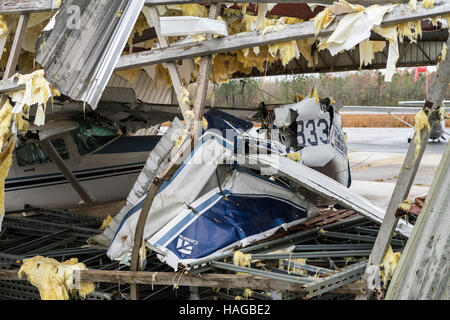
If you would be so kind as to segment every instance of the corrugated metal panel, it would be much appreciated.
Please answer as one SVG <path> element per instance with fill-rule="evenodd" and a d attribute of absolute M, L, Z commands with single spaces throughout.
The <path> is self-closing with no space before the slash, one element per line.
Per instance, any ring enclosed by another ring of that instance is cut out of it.
<path fill-rule="evenodd" d="M 86 101 L 94 110 L 121 54 L 136 21 L 143 7 L 144 0 L 104 0 L 100 1 L 66 0 L 46 28 L 52 30 L 43 32 L 37 44 L 36 61 L 44 67 L 47 80 L 64 94 L 75 100 Z"/>
<path fill-rule="evenodd" d="M 169 87 L 163 83 L 156 83 L 156 81 L 152 80 L 144 70 L 141 70 L 138 76 L 134 82 L 130 83 L 126 80 L 114 73 L 112 75 L 107 86 L 108 87 L 119 87 L 132 88 L 135 92 L 137 99 L 141 100 L 142 102 L 156 104 L 170 104 L 172 95 L 173 87 Z"/>
<path fill-rule="evenodd" d="M 450 144 L 448 144 L 437 171 L 425 203 L 401 257 L 398 267 L 390 284 L 386 297 L 390 300 L 408 300 L 429 299 L 437 300 L 450 298 L 449 266 L 450 246 Z"/>

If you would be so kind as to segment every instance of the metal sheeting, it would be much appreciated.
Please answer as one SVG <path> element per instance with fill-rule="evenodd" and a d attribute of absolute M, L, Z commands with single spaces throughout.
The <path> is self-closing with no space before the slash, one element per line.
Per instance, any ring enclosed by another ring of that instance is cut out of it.
<path fill-rule="evenodd" d="M 46 79 L 61 92 L 75 100 L 81 100 L 87 102 L 94 110 L 113 71 L 111 67 L 116 64 L 124 48 L 128 38 L 144 4 L 144 0 L 113 0 L 97 1 L 67 0 L 50 22 L 39 39 L 36 48 L 36 61 L 43 66 L 46 72 Z"/>
<path fill-rule="evenodd" d="M 354 193 L 343 185 L 313 169 L 298 164 L 285 157 L 280 157 L 276 163 L 269 155 L 258 155 L 258 158 L 249 155 L 250 163 L 258 162 L 258 166 L 264 167 L 268 170 L 273 170 L 275 174 L 288 180 L 297 183 L 302 187 L 343 206 L 348 209 L 353 210 L 375 222 L 382 223 L 385 212 L 364 198 Z M 396 229 L 399 233 L 406 237 L 409 237 L 412 229 L 412 225 L 400 219 Z"/>
<path fill-rule="evenodd" d="M 408 241 L 390 285 L 385 299 L 392 300 L 450 299 L 449 277 L 450 235 L 449 229 L 450 223 L 450 144 L 448 144 L 429 192 L 426 201 Z"/>
<path fill-rule="evenodd" d="M 136 98 L 146 103 L 163 104 L 170 104 L 172 100 L 173 87 L 169 87 L 162 83 L 158 83 L 149 76 L 145 71 L 141 70 L 138 75 L 135 81 L 131 83 L 114 73 L 112 75 L 106 87 L 118 87 L 131 88 L 135 91 Z"/>

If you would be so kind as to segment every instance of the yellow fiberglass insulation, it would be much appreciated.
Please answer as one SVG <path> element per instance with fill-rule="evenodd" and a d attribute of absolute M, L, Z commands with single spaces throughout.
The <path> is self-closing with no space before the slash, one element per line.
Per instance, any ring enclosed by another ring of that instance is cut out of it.
<path fill-rule="evenodd" d="M 188 110 L 184 112 L 185 117 L 188 119 L 193 120 L 195 116 L 194 112 L 192 110 Z"/>
<path fill-rule="evenodd" d="M 291 152 L 287 154 L 286 157 L 292 160 L 298 162 L 302 160 L 301 155 L 297 152 Z"/>
<path fill-rule="evenodd" d="M 425 8 L 429 9 L 434 7 L 434 0 L 423 0 L 422 2 L 422 6 Z"/>
<path fill-rule="evenodd" d="M 37 70 L 38 69 L 42 69 L 42 68 L 34 59 L 34 53 L 32 52 L 23 51 L 23 53 L 19 56 L 18 65 L 18 72 L 22 74 L 26 74 L 31 73 Z"/>
<path fill-rule="evenodd" d="M 126 80 L 131 84 L 134 83 L 138 76 L 141 69 L 139 68 L 135 68 L 133 69 L 128 69 L 116 71 L 115 73 L 121 77 Z"/>
<path fill-rule="evenodd" d="M 38 288 L 42 300 L 66 300 L 78 293 L 81 298 L 85 299 L 87 295 L 95 290 L 95 284 L 91 282 L 84 282 L 75 284 L 73 274 L 75 270 L 87 270 L 85 264 L 79 263 L 77 258 L 73 258 L 62 263 L 52 258 L 45 258 L 41 256 L 35 256 L 35 257 L 23 260 L 23 264 L 18 273 L 20 279 L 25 274 L 31 284 Z"/>
<path fill-rule="evenodd" d="M 309 39 L 305 39 L 297 40 L 297 47 L 301 55 L 305 58 L 308 63 L 308 67 L 313 67 L 314 65 L 314 59 L 311 52 L 311 46 L 314 44 L 315 40 L 311 38 Z"/>
<path fill-rule="evenodd" d="M 240 251 L 236 251 L 233 256 L 233 264 L 239 266 L 249 267 L 251 263 L 251 254 L 246 254 Z"/>
<path fill-rule="evenodd" d="M 202 128 L 205 130 L 207 130 L 208 126 L 208 120 L 207 122 L 206 118 L 202 117 Z"/>
<path fill-rule="evenodd" d="M 7 20 L 6 19 L 3 15 L 0 15 L 0 61 L 4 52 L 4 48 L 8 38 L 8 33 L 9 33 Z"/>
<path fill-rule="evenodd" d="M 144 262 L 146 261 L 147 255 L 147 250 L 146 246 L 145 241 L 142 241 L 141 248 L 140 246 L 139 253 L 139 261 L 140 269 L 143 270 L 144 270 Z"/>
<path fill-rule="evenodd" d="M 380 266 L 381 267 L 380 274 L 381 279 L 383 282 L 383 286 L 386 290 L 387 289 L 388 281 L 391 280 L 397 267 L 399 261 L 402 253 L 398 252 L 394 253 L 391 246 L 389 246 L 389 247 Z"/>
<path fill-rule="evenodd" d="M 0 15 L 0 38 L 8 34 L 8 29 L 7 22 L 4 16 L 2 15 Z"/>
<path fill-rule="evenodd" d="M 402 23 L 401 23 L 397 26 L 398 28 L 398 35 L 400 42 L 403 42 L 403 38 L 406 37 L 413 43 L 417 42 L 417 39 L 422 36 L 422 31 L 420 19 L 415 21 L 413 21 Z"/>
<path fill-rule="evenodd" d="M 2 148 L 6 145 L 8 139 L 11 135 L 11 126 L 14 115 L 12 112 L 13 109 L 8 98 L 0 109 L 0 151 L 1 149 L 0 158 L 0 229 L 1 227 L 1 221 L 5 211 L 4 200 L 4 196 L 5 180 L 12 162 L 12 154 L 15 147 L 15 144 L 12 139 L 10 139 L 6 148 Z M 25 121 L 21 120 L 17 124 L 17 128 L 22 131 L 25 127 Z M 15 117 L 21 117 L 20 113 Z"/>
<path fill-rule="evenodd" d="M 172 83 L 170 75 L 168 69 L 161 65 L 161 64 L 157 64 L 155 70 L 155 78 L 157 82 L 157 85 L 162 82 L 163 83 L 169 87 L 173 86 L 172 85 Z"/>
<path fill-rule="evenodd" d="M 247 300 L 249 300 L 247 299 L 253 295 L 253 291 L 247 288 L 246 288 L 243 293 L 242 297 Z"/>
<path fill-rule="evenodd" d="M 186 138 L 188 133 L 188 131 L 185 127 L 181 133 L 179 137 L 175 140 L 173 141 L 174 143 L 174 151 L 181 145 Z"/>
<path fill-rule="evenodd" d="M 319 103 L 320 99 L 319 94 L 318 96 L 318 91 L 316 87 L 313 87 L 309 93 L 307 97 L 310 98 L 314 97 L 315 98 L 315 102 L 318 103 Z"/>
<path fill-rule="evenodd" d="M 31 106 L 38 103 L 38 107 L 35 120 L 35 125 L 43 125 L 45 121 L 45 110 L 48 99 L 53 97 L 52 89 L 47 81 L 44 77 L 44 70 L 38 70 L 30 74 L 25 75 L 17 74 L 13 76 L 18 78 L 18 84 L 25 84 L 25 89 L 9 93 L 8 94 L 12 99 L 15 103 L 20 103 L 27 106 Z"/>
<path fill-rule="evenodd" d="M 296 52 L 298 51 L 296 42 L 297 41 L 293 40 L 291 41 L 285 42 L 269 45 L 269 53 L 270 53 L 272 57 L 277 57 L 278 52 L 284 67 L 285 66 L 290 62 L 290 61 L 296 57 Z"/>
<path fill-rule="evenodd" d="M 443 45 L 441 53 L 441 61 L 445 61 L 447 57 L 447 47 L 446 43 L 443 43 Z"/>
<path fill-rule="evenodd" d="M 318 14 L 313 18 L 313 22 L 315 31 L 315 36 L 317 36 L 322 29 L 327 27 L 334 19 L 330 14 L 329 8 L 326 8 Z"/>
<path fill-rule="evenodd" d="M 411 209 L 411 204 L 410 200 L 407 200 L 407 199 L 403 201 L 399 204 L 399 209 L 400 209 L 407 212 L 408 211 Z"/>
<path fill-rule="evenodd" d="M 303 96 L 301 94 L 297 93 L 296 94 L 293 100 L 294 104 L 295 103 L 299 102 L 303 100 Z"/>
<path fill-rule="evenodd" d="M 260 49 L 258 54 L 255 54 L 254 50 L 239 50 L 237 53 L 237 60 L 242 66 L 239 71 L 247 74 L 251 73 L 253 67 L 257 68 L 262 73 L 265 69 L 265 63 L 270 64 L 278 59 L 275 55 L 275 57 L 270 54 L 268 46 L 264 46 L 259 48 Z"/>
<path fill-rule="evenodd" d="M 141 12 L 138 17 L 138 18 L 130 35 L 128 39 L 128 40 L 129 53 L 132 53 L 133 49 L 133 39 L 135 35 L 136 34 L 140 36 L 142 36 L 144 30 L 150 28 L 150 26 L 148 22 L 146 17 L 143 12 Z"/>
<path fill-rule="evenodd" d="M 217 55 L 213 55 L 213 67 L 211 73 L 210 80 L 214 81 L 214 80 L 218 83 L 227 82 L 231 75 L 235 72 L 239 70 L 239 66 L 236 62 L 236 57 L 233 55 L 219 54 L 215 54 Z M 233 70 L 229 67 L 233 67 L 233 61 L 236 66 Z M 230 62 L 230 66 L 229 65 Z"/>
<path fill-rule="evenodd" d="M 380 52 L 384 50 L 386 43 L 385 41 L 372 41 L 368 39 L 366 39 L 359 43 L 360 63 L 361 68 L 363 66 L 368 65 L 373 61 L 376 52 Z"/>
<path fill-rule="evenodd" d="M 412 166 L 416 160 L 420 152 L 421 148 L 421 133 L 423 129 L 425 129 L 430 130 L 430 126 L 429 121 L 427 116 L 423 110 L 421 110 L 416 114 L 415 118 L 414 131 L 415 131 L 414 140 L 415 147 L 414 158 L 412 162 L 408 167 Z"/>
<path fill-rule="evenodd" d="M 24 75 L 17 74 L 13 77 L 18 77 L 18 85 L 25 84 L 25 89 L 24 89 L 9 93 L 9 97 L 10 96 L 14 102 L 22 103 L 26 105 L 31 106 L 37 103 L 40 104 L 45 104 L 52 95 L 52 92 L 49 84 L 44 77 L 45 73 L 44 70 L 38 70 L 32 73 Z"/>
<path fill-rule="evenodd" d="M 3 216 L 5 212 L 4 199 L 4 194 L 5 182 L 6 176 L 7 176 L 12 163 L 12 154 L 14 150 L 15 146 L 15 144 L 11 141 L 10 141 L 8 146 L 1 152 L 0 157 L 0 228 L 1 226 L 1 221 Z"/>
<path fill-rule="evenodd" d="M 417 11 L 417 0 L 409 0 L 409 4 L 410 10 L 414 12 Z"/>
<path fill-rule="evenodd" d="M 99 229 L 101 230 L 105 230 L 109 225 L 112 221 L 113 220 L 111 216 L 109 215 L 103 220 L 102 224 Z"/>
<path fill-rule="evenodd" d="M 37 41 L 42 31 L 45 27 L 47 25 L 47 21 L 43 21 L 43 22 L 37 24 L 32 27 L 27 27 L 22 44 L 22 49 L 29 52 L 35 52 L 35 49 Z"/>
<path fill-rule="evenodd" d="M 184 86 L 179 99 L 180 105 L 182 109 L 182 111 L 186 112 L 187 111 L 190 109 L 190 94 L 188 90 L 187 90 Z"/>
<path fill-rule="evenodd" d="M 208 15 L 207 11 L 205 7 L 199 4 L 183 4 L 181 5 L 176 5 L 176 7 L 180 8 L 182 11 L 184 16 L 189 16 L 204 17 L 204 19 Z"/>
<path fill-rule="evenodd" d="M 3 148 L 4 143 L 6 142 L 10 135 L 11 128 L 11 124 L 13 119 L 13 114 L 12 112 L 13 108 L 9 102 L 9 99 L 6 99 L 5 103 L 3 105 L 0 110 L 0 150 L 4 149 Z"/>

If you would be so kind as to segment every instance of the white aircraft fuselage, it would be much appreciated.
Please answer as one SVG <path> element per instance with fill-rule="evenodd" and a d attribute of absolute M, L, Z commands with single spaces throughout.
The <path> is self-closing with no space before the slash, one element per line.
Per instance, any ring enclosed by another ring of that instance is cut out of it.
<path fill-rule="evenodd" d="M 125 199 L 144 165 L 150 150 L 152 150 L 159 140 L 160 136 L 122 136 L 117 134 L 113 135 L 102 136 L 94 142 L 78 129 L 73 130 L 54 135 L 48 138 L 75 177 L 96 204 Z M 70 208 L 85 204 L 64 175 L 46 155 L 40 145 L 41 141 L 30 139 L 14 151 L 13 162 L 5 182 L 5 211 L 20 210 L 27 204 L 38 207 L 65 208 Z"/>

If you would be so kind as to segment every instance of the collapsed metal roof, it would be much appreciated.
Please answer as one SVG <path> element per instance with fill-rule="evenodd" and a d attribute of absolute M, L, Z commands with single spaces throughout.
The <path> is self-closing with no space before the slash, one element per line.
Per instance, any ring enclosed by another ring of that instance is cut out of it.
<path fill-rule="evenodd" d="M 46 79 L 56 87 L 59 91 L 75 100 L 81 100 L 87 102 L 91 107 L 95 108 L 113 72 L 112 66 L 116 64 L 128 39 L 130 31 L 136 22 L 144 4 L 144 0 L 129 1 L 125 0 L 111 0 L 99 2 L 95 1 L 67 0 L 61 6 L 58 11 L 44 31 L 37 44 L 36 61 L 42 65 L 46 72 Z"/>

